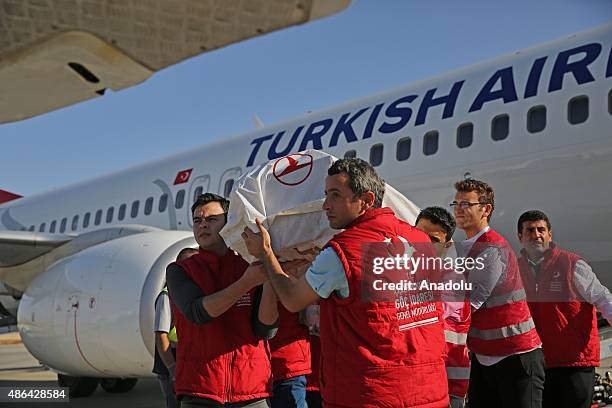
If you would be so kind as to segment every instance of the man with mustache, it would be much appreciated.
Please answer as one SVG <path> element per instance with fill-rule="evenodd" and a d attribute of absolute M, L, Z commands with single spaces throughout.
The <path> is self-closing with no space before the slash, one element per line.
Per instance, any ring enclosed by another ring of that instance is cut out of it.
<path fill-rule="evenodd" d="M 578 255 L 560 248 L 554 243 L 550 221 L 544 212 L 532 209 L 522 214 L 518 221 L 518 237 L 523 248 L 519 263 L 530 309 L 543 345 L 546 369 L 546 375 L 544 387 L 544 407 L 579 408 L 589 408 L 592 402 L 595 378 L 595 367 L 600 365 L 600 343 L 596 313 L 596 307 L 610 323 L 612 319 L 612 296 L 607 288 L 601 284 L 586 261 Z"/>

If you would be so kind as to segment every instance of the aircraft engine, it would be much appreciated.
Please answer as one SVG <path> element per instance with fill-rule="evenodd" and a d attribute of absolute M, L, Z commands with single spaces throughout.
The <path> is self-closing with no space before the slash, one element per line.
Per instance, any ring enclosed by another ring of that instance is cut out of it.
<path fill-rule="evenodd" d="M 154 302 L 165 281 L 165 269 L 183 247 L 198 247 L 189 231 L 157 231 L 133 235 L 113 240 L 91 247 L 51 265 L 49 269 L 34 280 L 23 295 L 18 311 L 18 328 L 24 344 L 32 355 L 55 371 L 72 376 L 107 378 L 145 377 L 151 376 L 154 351 Z"/>

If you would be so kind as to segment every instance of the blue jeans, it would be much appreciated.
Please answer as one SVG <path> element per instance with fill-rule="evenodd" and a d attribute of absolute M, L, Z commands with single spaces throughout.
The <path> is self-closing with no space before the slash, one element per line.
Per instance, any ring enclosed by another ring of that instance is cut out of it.
<path fill-rule="evenodd" d="M 306 399 L 306 377 L 303 375 L 274 382 L 273 395 L 271 399 L 271 404 L 272 408 L 307 408 Z"/>

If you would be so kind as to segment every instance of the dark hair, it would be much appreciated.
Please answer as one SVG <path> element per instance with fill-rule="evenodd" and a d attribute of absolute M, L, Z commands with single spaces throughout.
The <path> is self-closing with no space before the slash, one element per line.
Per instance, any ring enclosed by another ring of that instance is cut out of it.
<path fill-rule="evenodd" d="M 340 159 L 333 163 L 328 170 L 329 176 L 345 173 L 349 176 L 349 186 L 355 195 L 360 195 L 369 191 L 373 192 L 375 197 L 373 207 L 378 208 L 382 206 L 382 202 L 385 190 L 385 183 L 378 175 L 372 166 L 367 162 L 358 158 L 347 158 Z"/>
<path fill-rule="evenodd" d="M 549 219 L 546 214 L 539 210 L 530 210 L 525 212 L 519 217 L 517 225 L 518 233 L 522 233 L 523 222 L 545 221 L 549 230 L 551 230 L 551 225 Z"/>
<path fill-rule="evenodd" d="M 439 225 L 445 231 L 446 237 L 446 241 L 449 241 L 452 237 L 454 233 L 456 227 L 456 223 L 453 217 L 448 211 L 441 207 L 436 206 L 432 206 L 423 209 L 416 218 L 415 225 L 418 224 L 419 220 L 423 218 L 431 222 L 436 225 Z"/>
<path fill-rule="evenodd" d="M 488 220 L 490 220 L 492 216 L 495 207 L 494 200 L 494 192 L 492 188 L 486 183 L 482 181 L 471 179 L 457 181 L 454 186 L 457 192 L 476 192 L 478 195 L 478 201 L 482 204 L 490 204 L 492 208 L 491 207 L 491 212 L 488 216 Z"/>
<path fill-rule="evenodd" d="M 198 253 L 198 250 L 194 248 L 188 247 L 181 249 L 176 258 L 176 262 L 181 260 L 186 259 L 195 254 Z"/>
<path fill-rule="evenodd" d="M 211 202 L 218 202 L 221 206 L 224 212 L 225 220 L 227 223 L 227 214 L 229 210 L 229 206 L 230 204 L 229 200 L 223 197 L 216 194 L 207 192 L 198 196 L 191 208 L 192 215 L 194 214 L 196 209 L 201 206 L 207 204 Z"/>

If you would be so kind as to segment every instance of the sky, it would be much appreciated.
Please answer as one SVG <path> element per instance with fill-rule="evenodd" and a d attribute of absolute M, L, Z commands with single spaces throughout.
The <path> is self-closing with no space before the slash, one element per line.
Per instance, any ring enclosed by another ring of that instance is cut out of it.
<path fill-rule="evenodd" d="M 16 123 L 0 125 L 0 189 L 28 196 L 174 154 L 256 129 L 252 115 L 257 115 L 266 125 L 270 125 L 413 82 L 446 73 L 473 64 L 612 22 L 612 0 L 516 0 L 508 1 L 474 0 L 354 0 L 349 8 L 333 16 L 269 34 L 192 58 L 158 72 L 142 84 L 117 92 L 108 92 L 102 97 Z"/>

